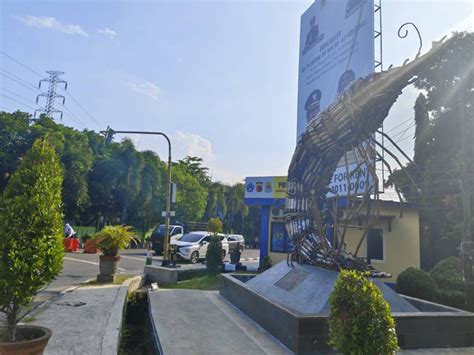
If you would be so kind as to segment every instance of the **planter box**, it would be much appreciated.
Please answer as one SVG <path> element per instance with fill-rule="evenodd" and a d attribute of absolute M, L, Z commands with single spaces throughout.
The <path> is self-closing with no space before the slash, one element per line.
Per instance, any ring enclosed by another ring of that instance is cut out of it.
<path fill-rule="evenodd" d="M 96 254 L 98 250 L 96 244 L 94 240 L 90 239 L 87 239 L 84 246 L 84 253 L 89 253 Z"/>

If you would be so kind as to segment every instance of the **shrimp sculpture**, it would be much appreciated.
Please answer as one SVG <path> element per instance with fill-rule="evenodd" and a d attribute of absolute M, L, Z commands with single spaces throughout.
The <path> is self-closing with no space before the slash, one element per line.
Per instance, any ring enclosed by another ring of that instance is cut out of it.
<path fill-rule="evenodd" d="M 372 277 L 392 277 L 389 274 L 375 270 L 367 260 L 357 257 L 345 250 L 343 243 L 333 246 L 326 238 L 326 226 L 323 210 L 326 205 L 326 195 L 329 190 L 328 186 L 339 161 L 348 152 L 359 147 L 365 142 L 372 140 L 375 133 L 388 115 L 389 111 L 404 88 L 415 80 L 418 72 L 436 58 L 436 53 L 449 42 L 443 39 L 434 44 L 432 49 L 421 57 L 419 52 L 414 61 L 410 62 L 406 61 L 402 66 L 396 67 L 355 80 L 349 88 L 339 96 L 337 101 L 321 112 L 308 126 L 298 143 L 288 170 L 287 195 L 285 208 L 286 228 L 292 242 L 292 249 L 288 254 L 288 263 L 298 262 L 336 270 L 345 269 L 353 269 L 369 272 Z"/>

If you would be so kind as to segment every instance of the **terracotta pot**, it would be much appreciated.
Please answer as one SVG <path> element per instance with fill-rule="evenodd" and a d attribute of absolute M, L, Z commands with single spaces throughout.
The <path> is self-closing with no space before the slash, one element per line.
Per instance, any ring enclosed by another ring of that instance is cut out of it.
<path fill-rule="evenodd" d="M 20 341 L 12 343 L 0 343 L 0 355 L 41 355 L 49 340 L 52 334 L 50 329 L 44 327 L 29 325 L 22 325 L 17 327 L 17 337 Z M 22 341 L 21 339 L 31 339 Z"/>
<path fill-rule="evenodd" d="M 117 273 L 120 259 L 120 256 L 107 256 L 101 255 L 100 258 L 100 273 L 103 275 L 113 275 Z"/>

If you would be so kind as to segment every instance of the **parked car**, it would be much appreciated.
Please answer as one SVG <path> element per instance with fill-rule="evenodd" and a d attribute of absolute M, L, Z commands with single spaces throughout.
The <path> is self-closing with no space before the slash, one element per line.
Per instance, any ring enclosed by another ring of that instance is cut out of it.
<path fill-rule="evenodd" d="M 151 236 L 152 249 L 158 254 L 162 254 L 164 246 L 165 225 L 161 225 L 155 229 Z M 169 228 L 170 242 L 178 240 L 184 235 L 184 227 L 180 225 L 170 225 Z"/>
<path fill-rule="evenodd" d="M 237 246 L 238 245 L 241 252 L 244 250 L 245 244 L 245 240 L 243 236 L 242 235 L 234 234 L 229 234 L 226 236 L 229 247 L 229 251 L 233 251 Z"/>
<path fill-rule="evenodd" d="M 196 231 L 184 235 L 180 240 L 175 240 L 170 243 L 176 246 L 176 252 L 178 256 L 193 263 L 197 263 L 200 259 L 205 259 L 208 246 L 212 236 L 210 232 L 204 231 Z M 222 257 L 224 258 L 229 252 L 229 245 L 226 236 L 223 234 L 218 234 L 221 239 L 222 245 Z"/>

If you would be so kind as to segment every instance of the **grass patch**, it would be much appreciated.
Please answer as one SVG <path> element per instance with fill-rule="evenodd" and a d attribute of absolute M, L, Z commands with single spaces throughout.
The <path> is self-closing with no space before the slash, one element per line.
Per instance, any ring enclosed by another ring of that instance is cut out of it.
<path fill-rule="evenodd" d="M 199 277 L 179 282 L 175 284 L 167 285 L 159 286 L 163 288 L 176 289 L 184 289 L 207 290 L 219 290 L 219 275 L 212 276 L 206 275 L 207 276 Z"/>
<path fill-rule="evenodd" d="M 121 339 L 119 351 L 119 355 L 133 355 L 138 354 L 149 355 L 153 355 L 153 341 L 150 335 L 150 326 L 148 316 L 148 305 L 146 292 L 135 292 L 129 295 L 124 312 L 124 320 L 122 326 Z"/>
<path fill-rule="evenodd" d="M 114 282 L 112 283 L 101 283 L 96 281 L 98 280 L 95 279 L 88 282 L 83 285 L 85 286 L 91 286 L 108 285 L 112 284 L 116 285 L 120 285 L 125 281 L 130 278 L 137 276 L 138 275 L 130 274 L 121 274 L 116 276 Z"/>
<path fill-rule="evenodd" d="M 240 270 L 236 270 L 238 271 L 234 271 L 230 274 L 235 274 L 252 275 L 258 275 L 259 273 L 258 271 L 254 271 Z"/>

